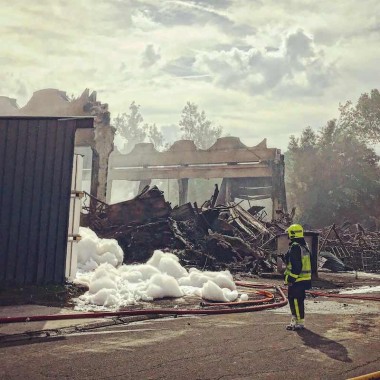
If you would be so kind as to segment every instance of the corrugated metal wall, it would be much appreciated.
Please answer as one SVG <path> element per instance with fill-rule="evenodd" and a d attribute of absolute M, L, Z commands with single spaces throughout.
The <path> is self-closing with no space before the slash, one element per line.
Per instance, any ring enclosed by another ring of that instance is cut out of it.
<path fill-rule="evenodd" d="M 1 117 L 0 122 L 0 285 L 19 285 L 60 283 L 64 282 L 71 181 L 74 149 L 75 128 L 93 127 L 93 118 L 73 119 L 45 118 L 10 118 Z"/>

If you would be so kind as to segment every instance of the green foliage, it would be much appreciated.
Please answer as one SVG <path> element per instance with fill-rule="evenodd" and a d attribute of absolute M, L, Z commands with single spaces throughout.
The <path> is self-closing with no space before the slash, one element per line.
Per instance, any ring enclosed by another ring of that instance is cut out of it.
<path fill-rule="evenodd" d="M 378 89 L 372 90 L 370 95 L 366 93 L 362 94 L 359 99 L 356 106 L 353 106 L 352 102 L 348 101 L 339 107 L 340 115 L 338 122 L 339 128 L 349 134 L 354 134 L 358 139 L 371 144 L 380 143 L 380 94 Z"/>
<path fill-rule="evenodd" d="M 170 148 L 165 141 L 163 135 L 156 124 L 150 124 L 144 123 L 144 119 L 140 111 L 140 106 L 133 101 L 129 107 L 129 114 L 125 113 L 120 114 L 115 118 L 113 122 L 118 134 L 125 138 L 127 143 L 124 149 L 127 152 L 131 151 L 135 144 L 148 140 L 153 143 L 156 149 L 159 150 Z M 179 123 L 182 134 L 181 138 L 193 140 L 198 148 L 205 149 L 209 148 L 222 134 L 222 126 L 214 127 L 211 121 L 207 119 L 206 115 L 204 111 L 198 112 L 198 106 L 194 103 L 188 102 L 182 111 Z"/>
<path fill-rule="evenodd" d="M 156 124 L 148 125 L 146 123 L 147 131 L 147 135 L 150 142 L 154 144 L 155 148 L 158 150 L 165 146 L 165 143 L 163 135 L 159 129 L 157 128 Z"/>
<path fill-rule="evenodd" d="M 180 130 L 183 132 L 181 138 L 186 139 L 193 140 L 196 146 L 201 149 L 207 149 L 221 136 L 222 132 L 222 126 L 213 127 L 211 121 L 207 120 L 206 115 L 204 111 L 200 112 L 198 110 L 198 106 L 194 103 L 188 102 L 182 111 L 181 118 L 179 122 Z"/>
<path fill-rule="evenodd" d="M 156 124 L 149 125 L 148 123 L 143 124 L 144 120 L 140 112 L 140 105 L 138 105 L 133 101 L 129 108 L 130 113 L 128 114 L 124 113 L 117 116 L 114 120 L 114 125 L 118 133 L 127 140 L 126 148 L 124 149 L 128 152 L 131 151 L 135 144 L 143 142 L 148 138 L 158 150 L 164 146 L 164 139 L 162 133 L 158 129 Z"/>
<path fill-rule="evenodd" d="M 349 123 L 342 123 L 342 119 L 330 121 L 316 133 L 309 127 L 303 131 L 300 138 L 291 137 L 286 155 L 286 176 L 289 204 L 297 207 L 297 216 L 300 222 L 309 224 L 316 227 L 342 222 L 346 220 L 357 221 L 363 221 L 369 216 L 378 216 L 380 212 L 380 175 L 379 162 L 380 158 L 368 144 L 376 133 L 376 123 L 366 124 L 364 129 L 362 122 L 363 113 L 352 109 L 348 112 L 351 119 Z M 344 117 L 348 116 L 347 107 L 343 111 Z"/>

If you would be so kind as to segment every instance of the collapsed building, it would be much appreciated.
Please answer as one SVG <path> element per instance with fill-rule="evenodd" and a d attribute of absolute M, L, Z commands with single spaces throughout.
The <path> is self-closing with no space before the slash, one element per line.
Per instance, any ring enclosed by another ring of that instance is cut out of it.
<path fill-rule="evenodd" d="M 238 137 L 224 137 L 218 139 L 209 149 L 203 150 L 196 147 L 192 140 L 182 140 L 174 142 L 169 149 L 163 152 L 158 152 L 151 143 L 138 143 L 129 154 L 111 153 L 108 174 L 108 194 L 111 193 L 113 180 L 139 181 L 139 192 L 154 179 L 177 179 L 179 192 L 179 205 L 185 204 L 188 200 L 189 179 L 208 179 L 223 178 L 216 204 L 229 202 L 235 199 L 255 200 L 272 199 L 272 219 L 276 217 L 275 210 L 287 211 L 286 197 L 284 179 L 284 158 L 279 149 L 275 148 L 267 148 L 266 139 L 254 147 L 245 146 Z"/>
<path fill-rule="evenodd" d="M 77 117 L 89 116 L 94 118 L 94 130 L 78 131 L 75 141 L 75 147 L 90 147 L 92 151 L 91 180 L 91 195 L 102 201 L 110 201 L 113 180 L 140 181 L 139 192 L 154 179 L 177 179 L 179 187 L 179 205 L 187 203 L 188 181 L 195 178 L 223 178 L 219 198 L 220 202 L 230 201 L 235 198 L 257 200 L 271 198 L 273 203 L 273 218 L 276 210 L 287 211 L 284 177 L 284 160 L 279 149 L 266 147 L 266 139 L 254 147 L 247 147 L 236 137 L 220 138 L 213 146 L 206 150 L 197 149 L 193 141 L 185 140 L 177 141 L 165 152 L 157 152 L 153 145 L 148 143 L 137 144 L 131 153 L 124 155 L 114 150 L 114 142 L 115 129 L 111 126 L 108 105 L 97 101 L 96 92 L 90 93 L 87 88 L 78 99 L 69 100 L 65 92 L 54 89 L 37 90 L 24 107 L 19 108 L 15 99 L 0 96 L 0 116 L 28 116 Z"/>
<path fill-rule="evenodd" d="M 54 89 L 37 90 L 24 107 L 19 108 L 15 99 L 0 97 L 0 114 L 10 115 L 16 117 L 28 116 L 53 117 L 78 117 L 89 116 L 94 118 L 94 129 L 78 130 L 75 136 L 75 147 L 91 147 L 92 153 L 90 212 L 87 216 L 88 224 L 102 235 L 111 236 L 118 224 L 117 238 L 129 242 L 128 235 L 121 236 L 120 228 L 127 226 L 156 221 L 162 218 L 171 217 L 174 222 L 182 223 L 186 212 L 189 219 L 198 222 L 189 230 L 197 231 L 199 224 L 195 214 L 202 212 L 202 207 L 188 203 L 188 181 L 197 178 L 223 178 L 221 186 L 214 194 L 206 217 L 202 216 L 201 230 L 208 235 L 209 226 L 217 220 L 218 225 L 223 225 L 223 220 L 218 218 L 220 211 L 213 206 L 223 205 L 237 212 L 246 212 L 242 208 L 227 206 L 237 198 L 251 200 L 272 199 L 273 219 L 278 211 L 286 213 L 287 209 L 284 181 L 284 161 L 280 151 L 275 148 L 267 148 L 265 140 L 254 147 L 247 147 L 236 137 L 220 138 L 213 146 L 206 150 L 197 149 L 193 141 L 177 141 L 165 152 L 157 152 L 151 144 L 137 144 L 131 153 L 124 155 L 114 151 L 113 143 L 115 131 L 111 125 L 108 105 L 97 101 L 95 92 L 84 91 L 78 99 L 69 99 L 65 92 Z M 105 202 L 110 199 L 113 180 L 139 181 L 139 199 L 149 198 L 146 194 L 158 194 L 154 190 L 145 192 L 141 191 L 151 184 L 151 179 L 174 179 L 178 180 L 179 196 L 179 205 L 186 208 L 171 210 L 171 206 L 159 208 L 166 201 L 155 203 L 160 198 L 156 196 L 145 211 L 126 202 L 118 205 L 109 205 Z M 155 225 L 150 225 L 151 236 L 161 236 L 154 244 L 151 240 L 150 252 L 155 247 L 164 248 L 168 243 L 161 237 L 166 235 Z M 105 209 L 113 215 L 119 215 L 118 221 L 111 228 L 103 225 L 108 218 L 103 218 Z M 240 252 L 232 249 L 240 259 L 249 252 L 242 239 Z M 182 246 L 189 252 L 202 252 L 201 248 L 191 250 L 192 244 L 182 239 Z M 143 217 L 128 221 L 127 216 L 134 212 Z M 272 235 L 266 228 L 260 225 L 259 234 Z M 250 233 L 250 239 L 258 240 L 255 234 Z M 152 211 L 157 211 L 155 207 L 161 210 L 152 216 Z M 228 224 L 228 217 L 224 222 L 224 229 Z M 226 236 L 219 248 L 226 243 Z M 137 239 L 130 236 L 132 242 Z M 246 233 L 250 228 L 244 227 Z M 86 216 L 82 216 L 85 223 Z M 262 258 L 261 254 L 256 256 Z"/>
<path fill-rule="evenodd" d="M 185 140 L 177 141 L 166 151 L 158 152 L 152 144 L 146 143 L 137 144 L 129 154 L 111 153 L 107 188 L 110 195 L 113 180 L 135 181 L 139 183 L 138 195 L 134 199 L 114 204 L 108 204 L 91 196 L 92 202 L 82 220 L 82 225 L 89 226 L 101 237 L 115 237 L 124 250 L 126 262 L 141 262 L 147 260 L 155 249 L 173 249 L 182 260 L 190 265 L 213 268 L 228 264 L 229 269 L 261 271 L 272 271 L 274 266 L 267 251 L 260 247 L 269 239 L 275 244 L 276 228 L 269 228 L 258 214 L 265 207 L 253 206 L 249 212 L 234 201 L 243 200 L 253 201 L 270 199 L 272 204 L 272 220 L 288 217 L 284 179 L 284 159 L 279 149 L 267 148 L 265 139 L 259 144 L 253 147 L 246 146 L 236 137 L 225 137 L 218 140 L 207 150 L 197 149 L 193 141 Z M 200 205 L 188 201 L 189 180 L 198 179 L 222 178 L 220 189 L 216 184 L 211 198 Z M 165 199 L 162 191 L 155 187 L 149 188 L 153 179 L 168 179 L 177 180 L 179 205 L 173 208 Z M 282 228 L 277 225 L 278 230 L 283 231 L 291 220 L 290 216 Z"/>
<path fill-rule="evenodd" d="M 24 107 L 18 108 L 16 100 L 0 96 L 0 114 L 16 117 L 30 116 L 51 117 L 92 117 L 94 122 L 94 128 L 78 129 L 75 135 L 75 148 L 88 147 L 92 150 L 89 201 L 81 217 L 81 225 L 90 227 L 101 237 L 116 238 L 125 251 L 125 262 L 140 262 L 148 259 L 155 249 L 169 249 L 177 254 L 184 264 L 213 268 L 227 267 L 235 271 L 249 271 L 257 273 L 275 270 L 281 266 L 277 256 L 282 248 L 280 236 L 291 223 L 295 210 L 288 214 L 284 175 L 285 170 L 284 157 L 279 149 L 266 147 L 266 139 L 254 147 L 245 146 L 238 137 L 226 137 L 218 139 L 208 150 L 197 149 L 193 141 L 185 140 L 177 141 L 166 151 L 158 152 L 151 143 L 138 143 L 130 153 L 122 154 L 113 148 L 115 129 L 111 126 L 108 105 L 96 100 L 96 93 L 85 90 L 79 98 L 70 100 L 63 91 L 52 89 L 36 91 Z M 361 245 L 354 254 L 346 250 L 333 249 L 337 244 L 328 239 L 319 247 L 318 234 L 310 233 L 310 242 L 313 252 L 313 273 L 317 274 L 318 266 L 317 257 L 322 248 L 349 262 L 355 256 L 360 258 L 362 265 L 354 264 L 355 268 L 368 268 L 367 262 L 379 261 L 376 245 L 377 237 L 373 237 L 369 248 L 363 249 Z M 191 203 L 188 198 L 189 180 L 222 178 L 220 188 L 216 184 L 212 195 L 202 204 Z M 114 204 L 109 204 L 114 180 L 134 181 L 139 183 L 138 194 L 135 198 Z M 174 207 L 165 200 L 163 191 L 151 186 L 154 179 L 177 180 L 179 205 Z M 255 201 L 270 200 L 272 205 L 270 219 L 265 219 L 264 207 L 255 205 L 246 210 L 240 204 L 241 200 Z"/>

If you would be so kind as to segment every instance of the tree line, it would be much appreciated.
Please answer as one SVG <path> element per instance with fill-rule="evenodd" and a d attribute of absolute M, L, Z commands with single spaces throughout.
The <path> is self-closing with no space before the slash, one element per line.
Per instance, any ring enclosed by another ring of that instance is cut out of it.
<path fill-rule="evenodd" d="M 147 140 L 154 144 L 157 150 L 168 148 L 168 144 L 165 139 L 161 131 L 157 128 L 156 124 L 152 124 L 144 123 L 144 119 L 140 110 L 142 108 L 133 101 L 129 107 L 129 113 L 124 113 L 120 114 L 114 119 L 113 123 L 116 129 L 116 133 L 120 134 L 126 141 L 125 151 L 129 151 L 133 148 L 135 144 L 143 142 Z M 187 102 L 183 109 L 178 123 L 181 134 L 181 139 L 186 139 L 193 140 L 196 146 L 201 149 L 207 149 L 222 135 L 223 129 L 221 126 L 215 126 L 206 116 L 205 110 L 200 111 L 195 103 Z"/>
<path fill-rule="evenodd" d="M 152 142 L 157 150 L 165 150 L 169 148 L 169 143 L 165 141 L 163 134 L 155 124 L 144 123 L 144 119 L 141 113 L 141 107 L 133 101 L 129 107 L 129 114 L 125 113 L 118 115 L 113 122 L 117 132 L 127 141 L 122 152 L 127 153 L 131 151 L 135 144 L 147 141 Z M 178 124 L 178 129 L 181 139 L 193 140 L 198 149 L 207 149 L 213 145 L 218 138 L 222 136 L 223 128 L 217 124 L 217 126 L 207 118 L 205 111 L 199 109 L 198 105 L 188 101 L 182 110 Z M 194 179 L 189 186 L 189 198 L 201 203 L 210 196 L 210 189 L 214 189 L 215 178 L 210 185 L 209 180 L 199 179 Z M 178 185 L 176 181 L 162 180 L 156 180 L 156 185 L 161 188 L 166 190 L 166 196 L 168 200 L 178 203 Z"/>
<path fill-rule="evenodd" d="M 309 127 L 305 128 L 299 137 L 291 136 L 285 157 L 286 171 L 286 180 L 288 203 L 297 208 L 296 218 L 299 222 L 308 224 L 314 227 L 319 227 L 347 221 L 365 223 L 368 227 L 371 221 L 380 218 L 380 169 L 379 164 L 380 158 L 374 149 L 380 142 L 380 93 L 375 88 L 370 94 L 366 93 L 361 95 L 356 104 L 349 101 L 339 107 L 339 118 L 328 121 L 325 126 L 316 131 Z"/>
<path fill-rule="evenodd" d="M 320 227 L 334 223 L 342 223 L 346 220 L 365 223 L 372 219 L 380 219 L 380 157 L 374 149 L 380 142 L 380 92 L 375 89 L 368 93 L 362 94 L 355 105 L 350 100 L 339 106 L 339 116 L 317 130 L 307 126 L 299 136 L 290 136 L 288 148 L 285 153 L 286 181 L 288 204 L 292 207 L 296 207 L 296 221 L 315 227 Z M 159 151 L 168 148 L 163 135 L 155 124 L 144 123 L 140 105 L 132 101 L 128 114 L 124 113 L 113 119 L 118 133 L 127 140 L 126 150 L 130 151 L 136 143 L 151 141 Z M 182 111 L 178 124 L 181 134 L 180 138 L 193 140 L 198 148 L 207 149 L 223 134 L 223 127 L 214 125 L 206 116 L 205 111 L 200 111 L 195 103 L 187 102 Z"/>

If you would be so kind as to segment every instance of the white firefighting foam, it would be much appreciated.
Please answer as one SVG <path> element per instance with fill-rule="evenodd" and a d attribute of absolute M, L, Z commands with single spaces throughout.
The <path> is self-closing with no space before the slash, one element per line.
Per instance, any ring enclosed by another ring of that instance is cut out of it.
<path fill-rule="evenodd" d="M 115 267 L 119 266 L 123 261 L 123 251 L 115 239 L 102 239 L 98 238 L 95 232 L 88 228 L 80 227 L 79 233 L 82 238 L 78 244 L 78 267 L 79 271 L 84 272 L 93 270 L 103 263 L 108 263 Z"/>
<path fill-rule="evenodd" d="M 213 272 L 207 271 L 201 271 L 195 268 L 188 270 L 181 266 L 176 255 L 156 250 L 153 255 L 145 264 L 129 265 L 122 264 L 123 258 L 123 252 L 115 239 L 99 239 L 94 232 L 87 228 L 81 228 L 80 233 L 83 238 L 78 244 L 78 271 L 75 283 L 88 286 L 89 290 L 83 295 L 76 299 L 76 310 L 102 310 L 117 309 L 143 301 L 150 301 L 166 297 L 178 298 L 187 295 L 195 295 L 211 301 L 226 302 L 236 301 L 239 297 L 230 271 Z M 248 300 L 247 294 L 242 294 L 240 300 Z"/>
<path fill-rule="evenodd" d="M 380 286 L 363 286 L 358 288 L 352 289 L 345 289 L 340 291 L 339 294 L 361 294 L 372 293 L 376 293 L 380 292 Z"/>

